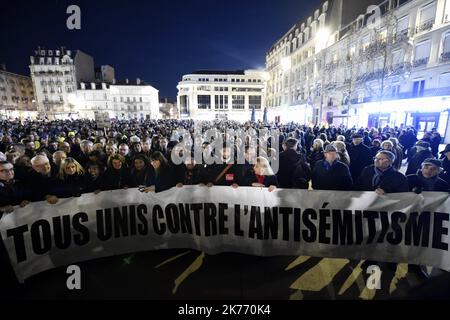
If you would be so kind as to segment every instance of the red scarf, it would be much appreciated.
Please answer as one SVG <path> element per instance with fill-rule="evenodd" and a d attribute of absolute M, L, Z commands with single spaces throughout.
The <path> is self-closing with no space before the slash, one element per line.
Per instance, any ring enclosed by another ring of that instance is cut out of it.
<path fill-rule="evenodd" d="M 256 179 L 258 183 L 263 184 L 264 184 L 265 176 L 261 175 L 255 174 L 256 175 Z"/>

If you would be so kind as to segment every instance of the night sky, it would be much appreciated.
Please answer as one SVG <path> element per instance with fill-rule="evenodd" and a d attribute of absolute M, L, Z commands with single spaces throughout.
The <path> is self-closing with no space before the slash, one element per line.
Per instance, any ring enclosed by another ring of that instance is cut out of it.
<path fill-rule="evenodd" d="M 4 63 L 9 71 L 29 76 L 29 57 L 39 45 L 51 50 L 62 45 L 71 50 L 79 49 L 93 56 L 95 65 L 109 64 L 115 68 L 117 79 L 131 79 L 139 77 L 160 90 L 160 98 L 167 97 L 172 99 L 176 98 L 176 86 L 182 75 L 200 69 L 234 69 L 264 68 L 265 56 L 271 45 L 287 32 L 292 25 L 312 14 L 322 1 L 318 0 L 154 0 L 107 1 L 103 0 L 79 1 L 51 0 L 39 1 L 9 0 L 0 3 L 0 63 Z M 72 4 L 78 4 L 81 9 L 81 30 L 67 30 L 66 25 L 67 15 L 66 8 Z"/>

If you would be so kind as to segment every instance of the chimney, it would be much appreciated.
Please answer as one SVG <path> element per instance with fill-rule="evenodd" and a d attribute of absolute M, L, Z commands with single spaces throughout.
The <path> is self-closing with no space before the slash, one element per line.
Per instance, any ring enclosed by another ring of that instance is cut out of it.
<path fill-rule="evenodd" d="M 112 80 L 112 84 L 115 85 L 116 84 L 116 80 L 114 77 Z"/>
<path fill-rule="evenodd" d="M 128 83 L 129 85 L 129 81 L 127 77 L 125 81 L 127 85 Z"/>
<path fill-rule="evenodd" d="M 139 85 L 140 85 L 141 82 L 139 78 L 136 79 L 136 84 Z"/>
<path fill-rule="evenodd" d="M 81 89 L 81 90 L 85 90 L 86 89 L 85 85 L 86 84 L 82 82 L 80 83 Z"/>
<path fill-rule="evenodd" d="M 106 85 L 107 84 L 103 82 L 102 85 L 102 89 L 105 90 L 107 89 Z"/>
<path fill-rule="evenodd" d="M 91 89 L 94 90 L 96 89 L 96 86 L 94 82 L 91 82 Z"/>

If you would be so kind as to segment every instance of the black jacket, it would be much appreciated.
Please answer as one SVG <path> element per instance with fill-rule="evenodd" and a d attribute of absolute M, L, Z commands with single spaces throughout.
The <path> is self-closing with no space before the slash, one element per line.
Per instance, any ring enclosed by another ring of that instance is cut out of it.
<path fill-rule="evenodd" d="M 428 149 L 427 149 L 416 152 L 409 161 L 406 173 L 405 172 L 406 175 L 415 174 L 421 167 L 423 161 L 428 158 L 433 158 L 432 152 Z"/>
<path fill-rule="evenodd" d="M 153 167 L 149 166 L 140 171 L 135 170 L 131 170 L 129 179 L 129 183 L 128 186 L 132 188 L 142 186 L 151 186 L 155 184 L 155 173 Z"/>
<path fill-rule="evenodd" d="M 117 170 L 113 168 L 108 168 L 105 172 L 103 176 L 102 183 L 103 183 L 102 190 L 112 190 L 121 189 L 125 187 L 125 186 L 129 186 L 129 172 L 127 168 L 123 167 L 119 170 Z"/>
<path fill-rule="evenodd" d="M 45 195 L 55 195 L 58 182 L 57 179 L 50 176 L 45 176 L 32 170 L 29 174 L 24 182 L 25 186 L 29 189 L 31 193 L 30 198 L 31 201 L 41 201 L 45 200 Z"/>
<path fill-rule="evenodd" d="M 373 162 L 372 152 L 370 148 L 361 143 L 361 144 L 356 146 L 352 143 L 347 150 L 350 157 L 350 170 L 352 177 L 354 181 L 358 178 L 364 168 L 369 165 Z"/>
<path fill-rule="evenodd" d="M 293 173 L 295 169 L 297 163 L 301 160 L 306 163 L 305 155 L 298 153 L 292 149 L 288 149 L 288 150 L 281 152 L 279 156 L 279 169 L 277 175 L 278 180 L 280 188 L 292 188 L 293 184 Z"/>
<path fill-rule="evenodd" d="M 16 182 L 9 183 L 3 182 L 5 181 L 0 181 L 0 207 L 10 205 L 14 206 L 20 204 L 24 200 L 30 200 L 31 192 Z"/>
<path fill-rule="evenodd" d="M 85 192 L 87 182 L 85 175 L 75 175 L 77 174 L 71 176 L 67 176 L 65 180 L 58 179 L 55 185 L 55 189 L 54 193 L 57 197 L 62 198 L 66 198 L 79 196 Z"/>
<path fill-rule="evenodd" d="M 293 188 L 300 189 L 308 189 L 309 187 L 309 180 L 310 182 L 312 176 L 312 172 L 309 165 L 303 161 L 299 161 L 296 166 L 294 173 L 294 175 Z"/>
<path fill-rule="evenodd" d="M 365 191 L 373 191 L 379 188 L 383 190 L 387 193 L 409 192 L 408 182 L 405 176 L 401 173 L 392 168 L 392 167 L 381 175 L 379 182 L 375 186 L 373 183 L 373 179 L 375 174 L 375 170 L 374 165 L 370 165 L 365 168 L 364 169 L 354 185 L 354 190 Z"/>
<path fill-rule="evenodd" d="M 425 179 L 420 171 L 419 170 L 416 174 L 410 175 L 407 176 L 409 189 L 411 191 L 416 188 L 421 189 L 419 190 L 424 191 L 448 192 L 450 188 L 450 187 L 447 182 L 442 179 L 438 177 L 436 177 L 430 181 L 432 185 L 430 189 L 430 184 L 427 184 Z"/>
<path fill-rule="evenodd" d="M 313 150 L 309 157 L 308 156 L 308 161 L 311 167 L 315 167 L 314 166 L 316 162 L 324 159 L 324 154 L 322 150 L 318 151 L 319 150 Z"/>
<path fill-rule="evenodd" d="M 161 192 L 169 189 L 175 186 L 177 182 L 176 180 L 177 180 L 176 174 L 174 170 L 171 166 L 167 166 L 167 167 L 161 169 L 159 173 L 156 173 L 155 178 L 155 192 Z"/>
<path fill-rule="evenodd" d="M 207 182 L 215 185 L 226 186 L 230 186 L 235 183 L 238 184 L 245 184 L 245 179 L 242 175 L 242 165 L 232 164 L 226 172 L 217 182 L 216 179 L 221 173 L 229 165 L 225 164 L 213 164 L 206 167 L 208 177 Z"/>
<path fill-rule="evenodd" d="M 353 182 L 348 166 L 341 162 L 337 161 L 331 166 L 328 171 L 325 167 L 325 159 L 320 161 L 316 162 L 312 174 L 312 186 L 314 190 L 351 190 Z"/>
<path fill-rule="evenodd" d="M 208 178 L 205 171 L 203 166 L 201 165 L 195 165 L 193 169 L 194 170 L 188 170 L 186 166 L 184 165 L 183 164 L 183 169 L 180 174 L 177 175 L 177 183 L 181 183 L 184 185 L 196 185 L 201 183 L 206 184 L 208 183 Z"/>

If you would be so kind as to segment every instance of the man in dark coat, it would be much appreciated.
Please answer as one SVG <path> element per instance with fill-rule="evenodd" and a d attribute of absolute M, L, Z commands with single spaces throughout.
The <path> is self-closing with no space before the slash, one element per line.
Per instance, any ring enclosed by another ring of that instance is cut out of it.
<path fill-rule="evenodd" d="M 377 153 L 373 165 L 368 166 L 364 169 L 354 185 L 354 190 L 365 191 L 375 191 L 379 194 L 405 192 L 409 191 L 406 177 L 401 173 L 397 171 L 392 167 L 395 160 L 395 156 L 391 151 L 382 150 Z"/>
<path fill-rule="evenodd" d="M 279 158 L 279 169 L 277 174 L 277 178 L 279 183 L 279 188 L 292 188 L 293 184 L 293 174 L 296 168 L 297 163 L 300 161 L 306 162 L 305 156 L 302 154 L 296 151 L 298 143 L 296 139 L 292 138 L 288 138 L 283 144 L 284 151 L 280 153 Z"/>
<path fill-rule="evenodd" d="M 359 176 L 364 168 L 372 163 L 373 155 L 372 157 L 372 152 L 370 148 L 363 144 L 363 136 L 360 134 L 354 134 L 352 137 L 352 143 L 347 150 L 350 157 L 350 171 L 354 182 Z"/>
<path fill-rule="evenodd" d="M 411 129 L 409 129 L 406 133 L 399 138 L 399 142 L 404 146 L 405 150 L 409 153 L 409 151 L 415 144 L 418 140 L 413 130 Z M 408 159 L 410 158 L 408 154 Z"/>
<path fill-rule="evenodd" d="M 216 159 L 216 163 L 213 164 L 206 167 L 208 180 L 207 181 L 209 186 L 213 185 L 238 187 L 240 184 L 244 184 L 242 180 L 242 169 L 239 165 L 235 164 L 231 152 L 231 148 L 228 146 L 224 146 L 221 150 L 220 154 L 216 157 L 221 157 L 222 163 L 220 163 L 220 159 Z"/>
<path fill-rule="evenodd" d="M 317 162 L 316 163 L 313 169 L 312 176 L 312 186 L 314 190 L 343 190 L 341 191 L 351 190 L 353 182 L 349 169 L 347 165 L 337 160 L 338 158 L 337 149 L 332 145 L 328 145 L 325 150 L 325 159 Z"/>
<path fill-rule="evenodd" d="M 416 153 L 410 158 L 407 169 L 406 174 L 407 175 L 411 174 L 415 174 L 421 167 L 421 165 L 425 159 L 432 158 L 433 158 L 432 152 L 431 152 L 429 143 L 424 141 L 418 141 L 415 146 L 416 150 Z"/>
<path fill-rule="evenodd" d="M 30 194 L 14 180 L 14 167 L 10 162 L 6 161 L 0 161 L 0 218 L 3 213 L 9 213 L 14 210 L 13 206 L 19 205 L 24 207 L 28 202 Z"/>
<path fill-rule="evenodd" d="M 431 139 L 431 143 L 430 145 L 433 156 L 433 157 L 437 157 L 438 156 L 439 146 L 441 143 L 441 139 L 442 141 L 441 135 L 436 130 L 436 128 L 433 128 L 432 131 Z"/>
<path fill-rule="evenodd" d="M 39 201 L 46 200 L 50 203 L 56 203 L 57 199 L 54 194 L 57 184 L 57 180 L 51 176 L 51 166 L 49 160 L 46 156 L 38 155 L 31 159 L 32 169 L 33 169 L 26 179 L 25 184 L 32 192 L 31 197 L 31 201 Z"/>
<path fill-rule="evenodd" d="M 450 188 L 447 182 L 440 178 L 439 179 L 439 174 L 442 170 L 441 161 L 437 159 L 430 158 L 425 160 L 422 164 L 422 168 L 415 174 L 409 175 L 407 177 L 410 191 L 418 193 L 425 191 L 448 192 Z"/>

